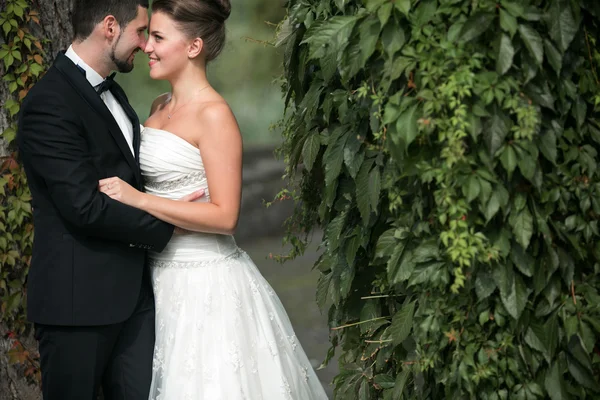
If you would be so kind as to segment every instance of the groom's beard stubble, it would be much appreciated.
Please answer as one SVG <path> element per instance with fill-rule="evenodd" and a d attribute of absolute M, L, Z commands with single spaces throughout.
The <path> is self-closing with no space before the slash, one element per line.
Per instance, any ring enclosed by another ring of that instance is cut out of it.
<path fill-rule="evenodd" d="M 121 35 L 119 37 L 113 46 L 110 55 L 111 60 L 115 65 L 118 72 L 123 73 L 128 73 L 132 71 L 134 67 L 134 63 L 135 55 L 140 49 L 134 50 L 125 60 L 119 59 L 116 55 L 116 48 L 119 43 Z M 129 58 L 131 58 L 131 62 L 129 62 Z"/>

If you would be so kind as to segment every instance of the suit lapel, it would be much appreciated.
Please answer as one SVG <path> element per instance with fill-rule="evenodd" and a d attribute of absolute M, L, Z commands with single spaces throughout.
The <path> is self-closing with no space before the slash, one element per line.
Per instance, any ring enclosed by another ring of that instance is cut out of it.
<path fill-rule="evenodd" d="M 114 82 L 112 87 L 111 92 L 117 101 L 119 102 L 132 124 L 133 132 L 133 142 L 134 156 L 138 167 L 136 171 L 140 184 L 141 182 L 141 173 L 139 169 L 139 158 L 140 136 L 140 125 L 138 117 L 136 113 L 129 103 L 126 95 L 122 88 L 117 84 L 119 83 Z M 128 146 L 127 150 L 131 153 Z"/>
<path fill-rule="evenodd" d="M 113 138 L 130 166 L 135 173 L 138 184 L 141 184 L 141 176 L 138 163 L 132 154 L 124 135 L 118 125 L 113 116 L 101 98 L 72 61 L 61 52 L 57 56 L 54 65 L 58 70 L 62 72 L 66 79 L 80 94 L 87 103 L 101 116 Z M 135 117 L 136 123 L 132 121 L 134 132 L 134 142 L 136 129 L 139 138 L 139 123 Z M 117 99 L 121 104 L 125 109 L 125 106 L 121 99 Z M 127 107 L 131 108 L 126 100 Z"/>

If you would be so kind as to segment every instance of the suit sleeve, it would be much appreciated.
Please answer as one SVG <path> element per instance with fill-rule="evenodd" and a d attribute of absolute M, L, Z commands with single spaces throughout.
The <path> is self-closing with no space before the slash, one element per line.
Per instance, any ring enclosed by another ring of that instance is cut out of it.
<path fill-rule="evenodd" d="M 88 146 L 78 119 L 61 98 L 59 94 L 53 93 L 42 98 L 27 99 L 21 111 L 19 130 L 17 139 L 25 168 L 39 180 L 43 181 L 54 204 L 61 216 L 82 234 L 122 242 L 130 246 L 160 251 L 165 247 L 172 235 L 174 227 L 140 210 L 121 203 L 110 198 L 98 190 L 98 175 L 89 155 Z"/>

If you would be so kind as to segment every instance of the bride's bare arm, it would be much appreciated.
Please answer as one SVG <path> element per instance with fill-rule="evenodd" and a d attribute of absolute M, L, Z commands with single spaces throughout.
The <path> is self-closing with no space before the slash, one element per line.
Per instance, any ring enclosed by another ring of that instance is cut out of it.
<path fill-rule="evenodd" d="M 210 203 L 185 203 L 139 192 L 118 178 L 108 178 L 100 182 L 100 190 L 117 200 L 143 210 L 161 220 L 190 231 L 225 234 L 232 234 L 236 229 L 240 208 L 242 175 L 242 141 L 237 123 L 229 107 L 224 103 L 216 103 L 203 109 L 200 115 L 197 125 L 202 127 L 196 138 L 207 175 L 208 189 L 211 199 Z"/>

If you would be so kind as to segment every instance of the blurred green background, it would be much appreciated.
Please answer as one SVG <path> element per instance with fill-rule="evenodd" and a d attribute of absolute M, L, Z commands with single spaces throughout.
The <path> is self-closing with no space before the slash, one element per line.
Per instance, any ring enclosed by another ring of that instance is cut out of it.
<path fill-rule="evenodd" d="M 282 57 L 272 45 L 266 43 L 272 43 L 275 33 L 275 25 L 284 18 L 285 11 L 282 0 L 231 0 L 232 12 L 226 23 L 227 35 L 227 43 L 221 55 L 208 65 L 208 76 L 212 85 L 228 102 L 238 121 L 243 137 L 245 147 L 272 145 L 279 143 L 280 139 L 279 133 L 269 128 L 282 117 L 283 105 L 280 86 L 277 82 L 281 74 Z M 159 94 L 169 91 L 169 82 L 150 79 L 146 55 L 139 51 L 134 70 L 128 74 L 118 74 L 117 79 L 126 92 L 142 123 L 148 116 L 152 102 Z"/>

